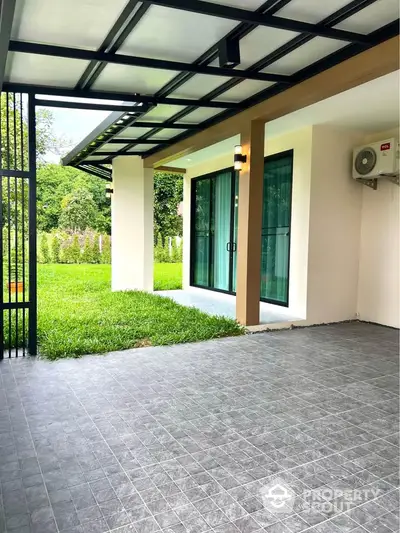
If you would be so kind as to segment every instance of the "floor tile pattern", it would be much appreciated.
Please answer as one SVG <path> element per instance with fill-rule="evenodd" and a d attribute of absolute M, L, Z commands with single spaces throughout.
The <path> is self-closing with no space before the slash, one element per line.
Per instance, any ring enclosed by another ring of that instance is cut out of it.
<path fill-rule="evenodd" d="M 138 349 L 109 355 L 53 362 L 32 359 L 3 361 L 0 365 L 0 532 L 13 533 L 281 533 L 393 533 L 399 531 L 398 498 L 398 375 L 399 331 L 373 325 L 353 323 L 250 335 L 195 344 Z M 271 504 L 269 488 L 283 485 L 291 490 L 289 499 Z"/>

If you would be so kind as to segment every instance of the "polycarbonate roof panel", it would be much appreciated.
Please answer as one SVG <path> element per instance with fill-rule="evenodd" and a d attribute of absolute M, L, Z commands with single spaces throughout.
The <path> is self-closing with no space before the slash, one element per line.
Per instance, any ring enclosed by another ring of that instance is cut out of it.
<path fill-rule="evenodd" d="M 240 68 L 245 69 L 249 67 L 278 48 L 297 36 L 298 33 L 290 31 L 275 29 L 276 28 L 257 27 L 243 38 L 240 42 L 241 59 Z"/>
<path fill-rule="evenodd" d="M 186 132 L 183 125 L 182 129 L 164 129 L 161 131 L 151 135 L 149 138 L 151 140 L 155 139 L 158 140 L 168 140 L 173 138 L 182 133 Z"/>
<path fill-rule="evenodd" d="M 337 28 L 349 31 L 353 31 L 365 34 L 372 32 L 385 25 L 399 18 L 400 3 L 399 0 L 378 0 L 368 7 L 337 25 Z"/>
<path fill-rule="evenodd" d="M 191 112 L 184 117 L 180 118 L 177 122 L 180 124 L 198 124 L 203 122 L 217 115 L 223 111 L 223 109 L 214 108 L 212 109 L 200 108 Z"/>
<path fill-rule="evenodd" d="M 106 35 L 126 5 L 127 0 L 114 0 L 110 1 L 100 0 L 17 0 L 12 33 L 12 38 L 17 40 L 51 44 L 94 50 L 98 49 Z"/>
<path fill-rule="evenodd" d="M 147 133 L 152 130 L 150 129 L 152 128 L 132 127 L 128 127 L 120 133 L 118 134 L 114 137 L 115 139 L 132 138 L 136 138 Z"/>
<path fill-rule="evenodd" d="M 101 162 L 105 160 L 105 156 L 97 155 L 90 155 L 84 159 L 82 160 L 85 161 L 94 161 Z"/>
<path fill-rule="evenodd" d="M 281 74 L 291 75 L 330 54 L 343 48 L 347 43 L 320 37 L 317 37 L 296 49 L 282 58 L 270 65 L 265 71 Z"/>
<path fill-rule="evenodd" d="M 76 82 L 84 71 L 88 64 L 88 61 L 77 61 L 73 59 L 30 54 L 8 53 L 5 75 L 5 80 L 14 83 L 24 83 L 28 72 L 30 83 L 55 87 L 64 86 L 62 87 L 73 88 Z"/>
<path fill-rule="evenodd" d="M 180 72 L 166 70 L 152 69 L 114 64 L 108 64 L 104 69 L 96 81 L 93 86 L 94 90 L 122 92 L 132 92 L 151 95 L 156 92 Z"/>
<path fill-rule="evenodd" d="M 255 80 L 246 80 L 241 83 L 235 86 L 224 93 L 220 96 L 216 98 L 217 101 L 240 102 L 265 89 L 275 84 L 274 83 Z"/>
<path fill-rule="evenodd" d="M 132 33 L 127 39 L 120 49 L 121 53 L 139 56 L 179 61 L 192 62 L 209 48 L 211 43 L 215 43 L 236 26 L 238 22 L 219 18 L 157 6 L 151 6 Z"/>
<path fill-rule="evenodd" d="M 153 144 L 139 144 L 135 145 L 132 149 L 128 150 L 128 154 L 130 152 L 144 152 L 157 146 L 157 143 Z"/>
<path fill-rule="evenodd" d="M 184 106 L 168 105 L 159 105 L 150 111 L 143 117 L 146 122 L 158 122 L 167 120 L 185 108 Z"/>
<path fill-rule="evenodd" d="M 349 0 L 329 0 L 325 1 L 305 0 L 291 0 L 290 3 L 277 12 L 276 15 L 282 17 L 316 24 L 318 23 L 340 9 L 349 4 Z"/>
<path fill-rule="evenodd" d="M 123 143 L 107 143 L 98 148 L 97 153 L 99 154 L 102 152 L 116 152 L 123 149 L 126 145 Z"/>
<path fill-rule="evenodd" d="M 206 95 L 227 81 L 231 79 L 227 77 L 223 78 L 219 76 L 199 75 L 194 76 L 188 81 L 181 86 L 178 90 L 171 93 L 171 97 L 188 98 L 192 99 L 200 98 Z"/>

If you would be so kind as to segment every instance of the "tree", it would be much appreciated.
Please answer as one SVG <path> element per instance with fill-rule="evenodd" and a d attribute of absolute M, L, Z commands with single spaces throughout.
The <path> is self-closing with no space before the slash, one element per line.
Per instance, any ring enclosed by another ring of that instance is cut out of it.
<path fill-rule="evenodd" d="M 97 217 L 96 206 L 92 194 L 83 187 L 79 187 L 63 198 L 61 205 L 62 211 L 59 220 L 60 227 L 74 231 L 82 231 L 88 228 L 93 228 Z"/>
<path fill-rule="evenodd" d="M 183 198 L 183 177 L 178 175 L 164 172 L 155 172 L 154 177 L 154 233 L 155 243 L 157 243 L 157 239 L 160 234 L 162 243 L 165 244 L 166 237 L 173 236 L 182 236 L 182 219 L 178 214 L 178 206 Z"/>
<path fill-rule="evenodd" d="M 50 256 L 48 242 L 48 238 L 46 234 L 41 235 L 40 245 L 41 259 L 43 263 L 49 263 L 50 261 Z"/>
<path fill-rule="evenodd" d="M 38 168 L 37 179 L 38 186 L 37 195 L 38 201 L 37 205 L 38 227 L 41 231 L 49 232 L 59 227 L 59 222 L 62 210 L 61 201 L 76 188 L 84 188 L 91 194 L 96 205 L 96 215 L 93 228 L 102 233 L 110 233 L 111 226 L 110 207 L 110 203 L 106 196 L 106 182 L 94 176 L 92 176 L 73 167 L 65 167 L 53 164 L 48 164 Z"/>

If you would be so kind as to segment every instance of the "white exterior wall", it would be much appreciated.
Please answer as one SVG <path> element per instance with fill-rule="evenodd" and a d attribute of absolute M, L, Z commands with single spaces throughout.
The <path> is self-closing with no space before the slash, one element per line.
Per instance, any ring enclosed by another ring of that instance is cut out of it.
<path fill-rule="evenodd" d="M 358 312 L 360 319 L 400 328 L 400 262 L 399 257 L 400 221 L 399 216 L 400 194 L 400 187 L 385 179 L 379 179 L 377 191 L 362 186 L 362 206 L 360 256 L 358 292 Z M 399 130 L 393 130 L 365 137 L 363 142 L 368 143 L 392 137 L 399 139 Z"/>
<path fill-rule="evenodd" d="M 313 324 L 355 319 L 357 311 L 357 300 L 361 215 L 363 186 L 351 179 L 353 148 L 360 142 L 360 135 L 323 126 L 313 126 L 312 166 L 309 235 L 307 300 L 307 322 Z"/>
<path fill-rule="evenodd" d="M 143 160 L 137 156 L 124 156 L 113 159 L 112 229 L 112 291 L 140 290 L 153 291 L 153 205 L 154 201 L 153 184 L 153 170 L 143 166 Z"/>
<path fill-rule="evenodd" d="M 290 314 L 304 319 L 303 325 L 342 321 L 358 318 L 400 328 L 399 307 L 399 214 L 400 188 L 386 180 L 380 180 L 377 192 L 356 182 L 351 177 L 353 148 L 360 144 L 399 135 L 392 131 L 368 137 L 361 133 L 350 132 L 320 125 L 307 128 L 272 139 L 267 139 L 265 153 L 269 155 L 293 149 L 294 155 L 290 267 L 289 308 Z M 190 184 L 192 178 L 232 166 L 233 155 L 229 154 L 188 169 L 184 184 L 184 288 L 189 287 L 190 243 Z"/>

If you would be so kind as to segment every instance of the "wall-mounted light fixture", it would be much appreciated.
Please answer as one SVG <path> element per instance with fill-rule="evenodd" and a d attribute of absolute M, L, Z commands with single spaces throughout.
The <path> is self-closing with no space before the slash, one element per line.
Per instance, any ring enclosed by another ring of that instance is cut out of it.
<path fill-rule="evenodd" d="M 236 145 L 234 149 L 234 169 L 240 171 L 242 170 L 243 162 L 244 164 L 247 160 L 247 156 L 242 154 L 242 146 L 240 145 Z"/>
<path fill-rule="evenodd" d="M 107 198 L 111 198 L 111 194 L 112 195 L 114 191 L 113 189 L 113 185 L 114 184 L 111 183 L 107 184 L 106 191 L 106 196 Z"/>

